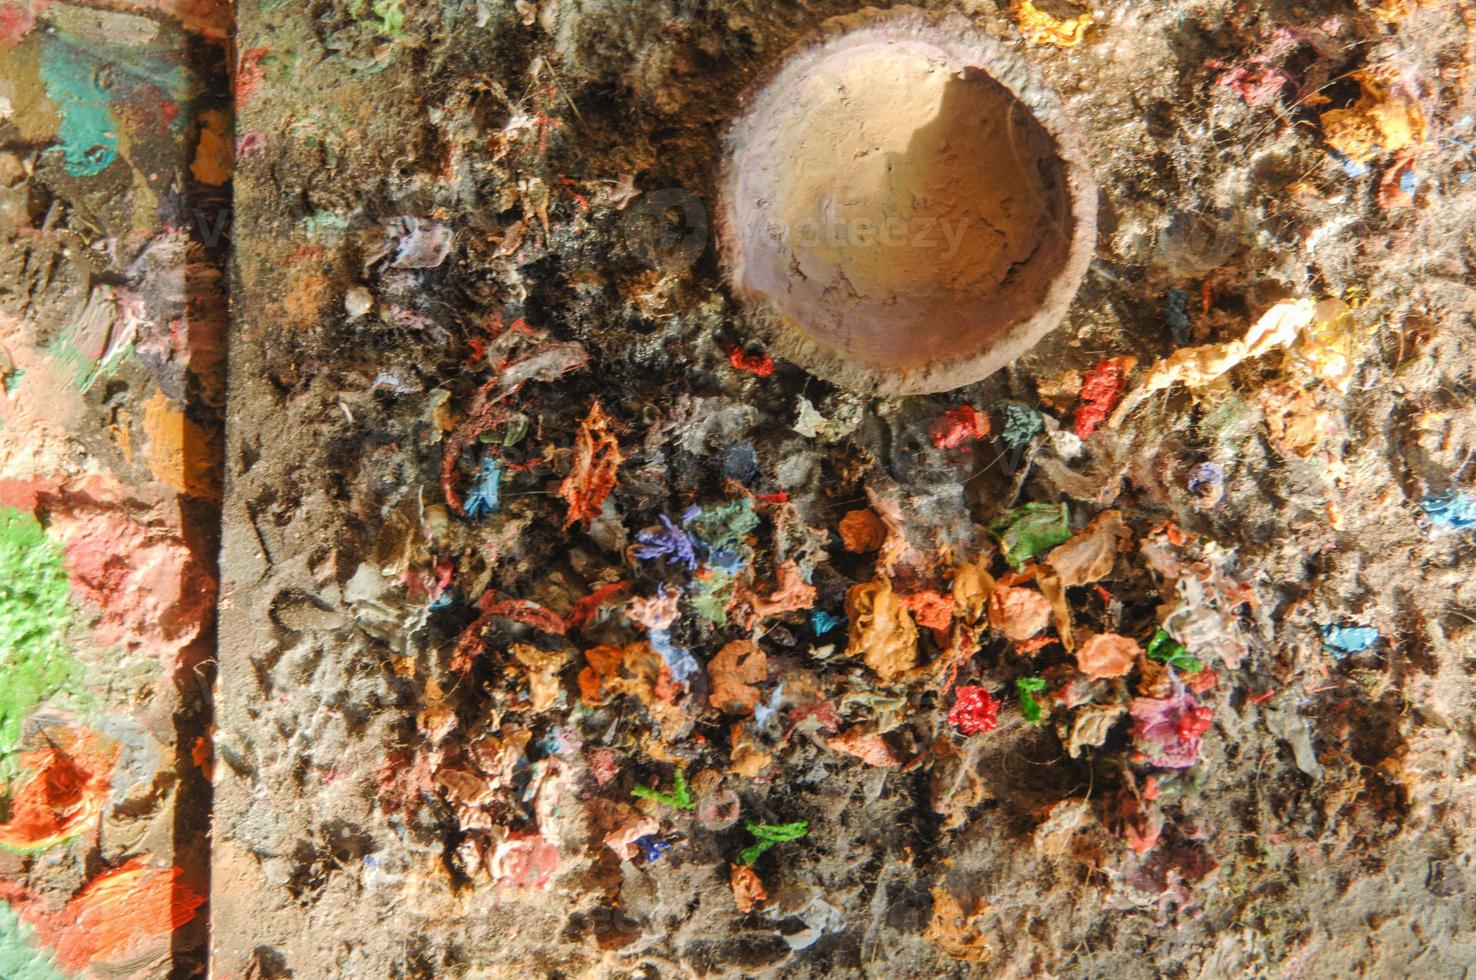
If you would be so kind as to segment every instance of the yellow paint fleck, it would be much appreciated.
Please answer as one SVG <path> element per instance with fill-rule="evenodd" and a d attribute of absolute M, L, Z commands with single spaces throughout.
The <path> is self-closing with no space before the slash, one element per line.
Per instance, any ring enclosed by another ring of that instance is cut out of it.
<path fill-rule="evenodd" d="M 145 405 L 144 429 L 149 441 L 147 457 L 151 471 L 163 483 L 190 496 L 211 500 L 221 499 L 220 472 L 222 452 L 218 433 L 189 419 L 183 411 L 161 391 L 157 391 Z"/>
<path fill-rule="evenodd" d="M 1328 145 L 1351 160 L 1364 164 L 1382 153 L 1394 152 L 1425 141 L 1428 130 L 1421 105 L 1406 96 L 1392 93 L 1388 73 L 1365 69 L 1352 73 L 1351 77 L 1361 85 L 1362 93 L 1358 101 L 1350 108 L 1330 110 L 1321 115 L 1321 125 Z"/>
<path fill-rule="evenodd" d="M 197 180 L 208 185 L 219 186 L 230 180 L 233 171 L 234 155 L 228 116 L 222 110 L 209 110 L 201 114 L 199 138 L 191 171 Z"/>
<path fill-rule="evenodd" d="M 1034 44 L 1070 48 L 1079 45 L 1094 22 L 1093 15 L 1087 11 L 1073 17 L 1059 18 L 1037 7 L 1034 0 L 1014 0 L 1011 10 L 1027 40 Z"/>

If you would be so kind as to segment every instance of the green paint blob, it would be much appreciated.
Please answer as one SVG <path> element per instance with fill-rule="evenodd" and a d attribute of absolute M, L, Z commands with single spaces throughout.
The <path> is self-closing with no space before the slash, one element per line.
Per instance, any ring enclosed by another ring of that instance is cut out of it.
<path fill-rule="evenodd" d="M 47 535 L 35 517 L 13 508 L 0 508 L 0 775 L 8 774 L 8 758 L 20 744 L 23 723 L 43 700 L 80 680 L 80 667 L 66 649 L 65 636 L 72 617 L 68 601 L 70 586 L 61 549 Z"/>
<path fill-rule="evenodd" d="M 8 980 L 64 980 L 68 976 L 58 966 L 51 951 L 40 946 L 29 926 L 21 921 L 13 909 L 6 903 L 0 901 L 0 976 Z"/>
<path fill-rule="evenodd" d="M 1005 513 L 989 525 L 987 532 L 1000 543 L 1008 565 L 1017 570 L 1032 558 L 1071 538 L 1068 505 L 1064 502 L 1057 504 L 1032 502 Z"/>
<path fill-rule="evenodd" d="M 404 9 L 403 0 L 372 0 L 368 5 L 368 11 L 378 22 L 379 29 L 382 33 L 392 37 L 402 36 L 404 29 Z M 364 0 L 351 0 L 348 10 L 352 17 L 365 17 L 366 7 Z"/>

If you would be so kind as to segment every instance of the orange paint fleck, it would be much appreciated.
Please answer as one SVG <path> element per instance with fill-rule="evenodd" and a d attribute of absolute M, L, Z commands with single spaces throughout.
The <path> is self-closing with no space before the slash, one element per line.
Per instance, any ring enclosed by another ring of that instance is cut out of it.
<path fill-rule="evenodd" d="M 195 178 L 202 183 L 213 186 L 223 185 L 231 179 L 234 163 L 234 150 L 229 117 L 221 110 L 207 110 L 201 114 L 200 130 L 193 163 L 190 169 Z"/>
<path fill-rule="evenodd" d="M 217 433 L 194 422 L 161 391 L 157 391 L 145 405 L 144 429 L 149 440 L 148 459 L 152 472 L 161 482 L 188 495 L 209 500 L 219 500 L 221 493 L 219 472 L 222 461 L 222 452 Z"/>

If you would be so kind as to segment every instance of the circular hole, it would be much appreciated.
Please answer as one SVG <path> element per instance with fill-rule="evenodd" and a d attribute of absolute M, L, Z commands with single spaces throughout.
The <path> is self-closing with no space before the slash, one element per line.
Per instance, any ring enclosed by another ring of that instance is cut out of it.
<path fill-rule="evenodd" d="M 1090 257 L 1095 227 L 1095 188 L 1057 102 L 1017 57 L 961 20 L 938 22 L 909 13 L 847 21 L 788 57 L 774 76 L 751 95 L 748 110 L 730 130 L 721 225 L 726 270 L 739 297 L 772 316 L 775 342 L 784 355 L 837 384 L 879 393 L 943 390 L 980 379 L 1019 355 L 1061 320 Z"/>

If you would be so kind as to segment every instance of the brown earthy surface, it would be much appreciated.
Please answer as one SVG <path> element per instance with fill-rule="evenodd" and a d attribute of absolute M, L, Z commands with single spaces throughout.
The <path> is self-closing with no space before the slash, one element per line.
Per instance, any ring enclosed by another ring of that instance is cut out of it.
<path fill-rule="evenodd" d="M 213 924 L 217 977 L 785 976 L 1460 977 L 1476 959 L 1472 876 L 1472 533 L 1433 526 L 1424 498 L 1471 488 L 1476 429 L 1472 406 L 1471 6 L 1463 2 L 1129 2 L 1107 5 L 1084 34 L 1023 4 L 943 3 L 1023 58 L 1064 101 L 1103 193 L 1096 255 L 1063 325 L 1003 372 L 947 395 L 883 399 L 830 386 L 760 344 L 701 228 L 715 205 L 725 132 L 749 87 L 829 18 L 857 10 L 843 1 L 479 2 L 414 5 L 265 4 L 242 10 L 240 43 L 262 79 L 239 105 L 233 343 L 225 508 Z M 1078 541 L 1049 552 L 994 522 L 1030 502 L 1043 527 L 1067 510 Z M 1367 650 L 1337 656 L 1321 635 L 1330 624 L 1378 629 Z M 1146 648 L 1163 624 L 1186 642 L 1183 656 Z M 758 856 L 748 820 L 783 839 Z M 687 224 L 657 235 L 674 207 Z"/>

